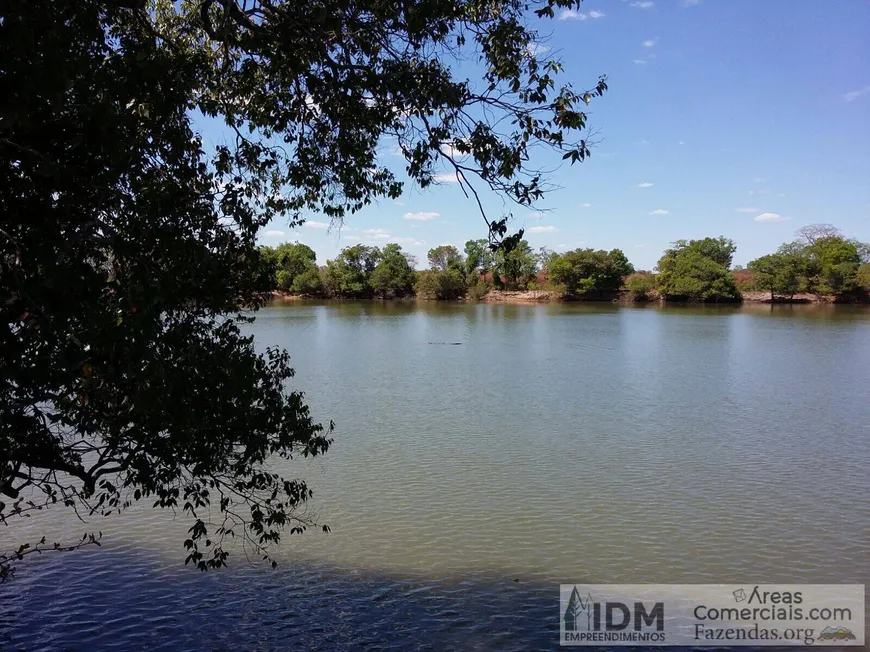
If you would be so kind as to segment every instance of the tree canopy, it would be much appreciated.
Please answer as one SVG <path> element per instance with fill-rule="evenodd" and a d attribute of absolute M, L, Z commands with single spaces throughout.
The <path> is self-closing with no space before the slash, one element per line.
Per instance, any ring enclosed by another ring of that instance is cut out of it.
<path fill-rule="evenodd" d="M 400 245 L 391 242 L 385 246 L 381 252 L 380 260 L 370 276 L 370 283 L 375 295 L 382 298 L 399 297 L 406 297 L 413 294 L 416 277 L 414 266 L 415 262 L 413 257 L 403 251 Z"/>
<path fill-rule="evenodd" d="M 292 290 L 300 292 L 310 288 L 310 277 L 312 270 L 316 273 L 316 253 L 309 246 L 299 243 L 282 243 L 277 248 L 261 247 L 260 255 L 267 274 L 274 277 L 274 286 L 284 290 Z"/>
<path fill-rule="evenodd" d="M 583 294 L 595 292 L 609 292 L 618 291 L 622 285 L 622 278 L 634 272 L 634 268 L 621 250 L 615 249 L 609 252 L 587 248 L 549 256 L 547 263 L 550 282 L 564 285 L 568 294 Z"/>
<path fill-rule="evenodd" d="M 772 299 L 777 295 L 791 296 L 800 291 L 843 298 L 853 298 L 864 291 L 859 273 L 861 266 L 870 260 L 870 245 L 853 239 L 847 239 L 840 231 L 830 224 L 815 224 L 803 227 L 796 232 L 797 240 L 783 244 L 775 254 L 764 256 L 750 263 L 749 267 L 754 273 L 753 281 L 756 287 L 770 291 Z"/>
<path fill-rule="evenodd" d="M 657 283 L 660 294 L 667 299 L 682 299 L 694 301 L 732 301 L 740 299 L 740 293 L 729 270 L 736 247 L 732 240 L 721 236 L 717 238 L 705 238 L 701 240 L 679 240 L 666 250 L 658 263 Z"/>
<path fill-rule="evenodd" d="M 586 104 L 607 90 L 603 77 L 585 91 L 557 85 L 561 63 L 537 58 L 531 17 L 553 17 L 555 8 L 576 8 L 580 0 L 482 0 L 433 2 L 221 0 L 8 0 L 0 5 L 0 58 L 4 62 L 0 98 L 0 191 L 3 310 L 0 449 L 0 521 L 55 502 L 92 513 L 109 513 L 139 499 L 182 510 L 192 518 L 187 559 L 202 570 L 226 564 L 225 538 L 238 535 L 264 556 L 287 525 L 295 532 L 310 523 L 299 509 L 311 494 L 303 480 L 282 478 L 266 460 L 323 454 L 329 447 L 331 427 L 314 423 L 300 393 L 284 387 L 292 372 L 286 351 L 256 352 L 239 311 L 260 305 L 263 267 L 256 235 L 275 217 L 297 225 L 309 211 L 340 220 L 379 197 L 398 197 L 403 184 L 378 161 L 378 149 L 388 138 L 396 142 L 411 180 L 425 188 L 445 166 L 473 198 L 484 187 L 526 206 L 548 191 L 546 179 L 531 163 L 530 152 L 542 145 L 574 163 L 590 153 L 583 135 Z M 380 262 L 372 250 L 359 249 L 342 257 L 330 277 L 342 292 L 354 292 Z M 512 246 L 505 219 L 486 215 L 492 246 Z M 225 126 L 226 140 L 207 145 L 196 129 L 198 119 Z M 451 63 L 469 58 L 480 62 L 479 75 L 458 78 Z M 292 283 L 312 272 L 291 269 Z M 218 509 L 216 522 L 206 518 L 209 505 Z"/>
<path fill-rule="evenodd" d="M 775 299 L 777 295 L 792 298 L 801 288 L 801 277 L 805 269 L 805 262 L 802 255 L 790 252 L 778 252 L 763 256 L 749 263 L 749 268 L 754 274 L 753 282 L 757 288 L 770 291 L 771 299 Z"/>

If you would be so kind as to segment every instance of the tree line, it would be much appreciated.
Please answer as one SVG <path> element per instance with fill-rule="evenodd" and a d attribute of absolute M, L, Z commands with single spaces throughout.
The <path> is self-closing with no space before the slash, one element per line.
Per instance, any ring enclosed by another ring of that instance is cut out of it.
<path fill-rule="evenodd" d="M 553 291 L 567 298 L 607 298 L 621 291 L 634 300 L 664 299 L 670 301 L 730 302 L 741 300 L 744 291 L 769 291 L 771 300 L 788 300 L 800 293 L 832 296 L 838 299 L 858 299 L 870 293 L 870 245 L 848 238 L 831 225 L 821 224 L 800 228 L 794 241 L 782 244 L 776 252 L 751 261 L 746 268 L 732 265 L 736 244 L 724 236 L 674 242 L 659 259 L 655 271 L 637 271 L 620 248 L 608 251 L 586 248 L 558 253 L 545 247 L 535 250 L 522 238 L 513 249 L 492 251 L 486 239 L 466 241 L 463 251 L 452 245 L 441 245 L 427 251 L 427 270 L 417 271 L 417 259 L 394 242 L 381 247 L 358 244 L 344 248 L 336 258 L 319 267 L 314 250 L 301 242 L 260 247 L 263 288 L 316 297 L 341 298 L 381 298 L 478 299 L 492 289 Z"/>

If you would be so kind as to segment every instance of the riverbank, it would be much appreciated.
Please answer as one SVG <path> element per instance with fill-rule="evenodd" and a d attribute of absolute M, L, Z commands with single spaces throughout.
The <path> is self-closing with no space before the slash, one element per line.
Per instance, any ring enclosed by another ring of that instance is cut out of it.
<path fill-rule="evenodd" d="M 599 301 L 625 303 L 658 303 L 663 301 L 654 294 L 649 299 L 636 300 L 627 292 L 600 293 L 593 296 L 567 296 L 560 292 L 551 290 L 501 290 L 491 289 L 477 300 L 469 298 L 457 300 L 461 302 L 471 302 L 513 304 L 529 304 L 563 302 L 585 302 Z M 832 295 L 818 295 L 806 293 L 799 293 L 790 298 L 778 297 L 772 301 L 769 291 L 744 291 L 742 295 L 742 303 L 765 304 L 830 304 L 839 303 L 866 304 L 870 303 L 866 297 L 848 301 L 840 300 Z M 270 294 L 272 300 L 293 301 L 319 299 L 319 297 L 312 297 L 275 289 Z M 415 297 L 398 299 L 389 299 L 389 301 L 416 301 Z"/>

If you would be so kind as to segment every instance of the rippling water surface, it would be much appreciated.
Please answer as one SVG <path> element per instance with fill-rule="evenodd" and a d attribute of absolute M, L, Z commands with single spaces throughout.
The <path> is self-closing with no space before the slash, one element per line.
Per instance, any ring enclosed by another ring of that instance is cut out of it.
<path fill-rule="evenodd" d="M 297 386 L 306 391 L 315 417 L 337 422 L 336 445 L 325 458 L 297 467 L 315 489 L 314 510 L 334 531 L 287 538 L 278 552 L 278 571 L 247 565 L 240 550 L 229 571 L 204 575 L 183 568 L 185 521 L 148 508 L 86 525 L 52 512 L 0 532 L 3 547 L 36 534 L 62 538 L 96 528 L 104 531 L 104 548 L 36 559 L 20 566 L 14 581 L 0 588 L 0 646 L 11 649 L 504 650 L 551 649 L 558 645 L 558 582 L 619 583 L 870 583 L 870 396 L 870 311 L 850 307 L 634 308 L 594 305 L 531 306 L 406 304 L 295 304 L 266 308 L 252 327 L 259 346 L 282 344 L 293 355 Z"/>

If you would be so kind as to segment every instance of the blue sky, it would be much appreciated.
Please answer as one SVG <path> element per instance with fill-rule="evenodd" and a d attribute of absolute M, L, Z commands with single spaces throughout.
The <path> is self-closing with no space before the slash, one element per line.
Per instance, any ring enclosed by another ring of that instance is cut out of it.
<path fill-rule="evenodd" d="M 815 1 L 790 0 L 586 0 L 581 11 L 539 23 L 545 46 L 563 60 L 567 79 L 579 89 L 591 88 L 601 72 L 609 76 L 610 91 L 590 105 L 590 125 L 600 133 L 590 159 L 579 165 L 561 167 L 553 177 L 561 189 L 548 196 L 542 215 L 514 206 L 514 227 L 524 226 L 531 246 L 565 250 L 580 247 L 621 248 L 638 269 L 652 269 L 664 248 L 675 239 L 725 235 L 738 243 L 735 263 L 743 264 L 789 240 L 800 226 L 821 221 L 836 225 L 849 236 L 870 242 L 870 2 L 864 0 Z M 277 220 L 261 236 L 263 245 L 300 240 L 316 250 L 320 264 L 350 244 L 398 242 L 425 266 L 426 250 L 438 244 L 457 244 L 486 235 L 486 227 L 475 207 L 453 182 L 423 191 L 409 186 L 400 201 L 384 200 L 346 219 L 344 228 L 328 230 L 325 217 L 311 216 L 307 225 L 293 229 Z M 403 160 L 385 149 L 383 164 L 401 171 Z M 490 209 L 499 214 L 502 205 L 490 200 Z"/>

